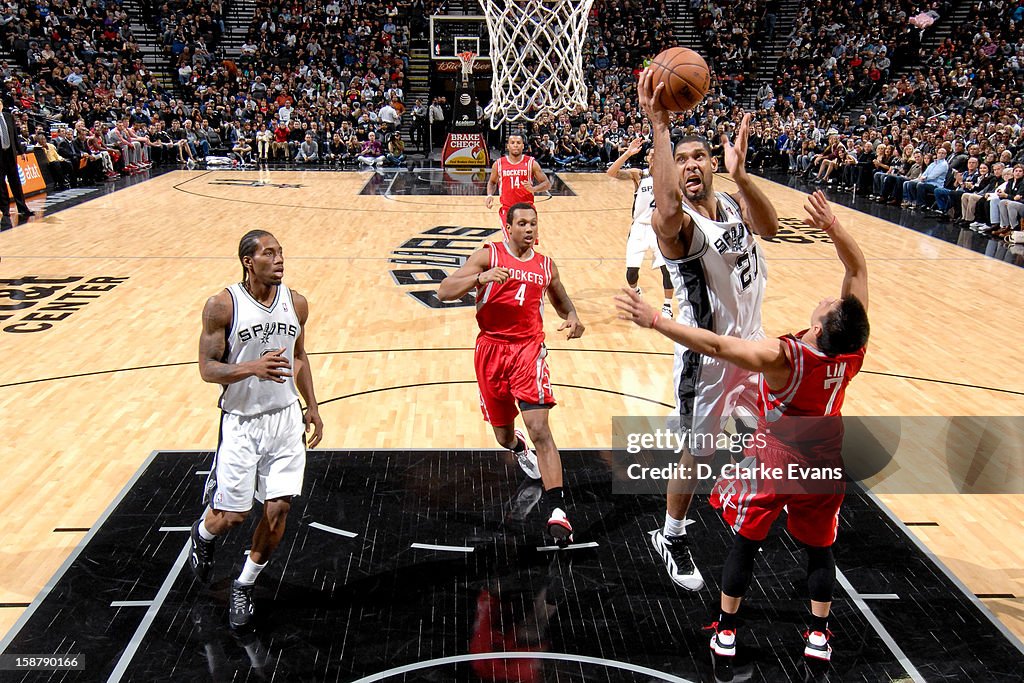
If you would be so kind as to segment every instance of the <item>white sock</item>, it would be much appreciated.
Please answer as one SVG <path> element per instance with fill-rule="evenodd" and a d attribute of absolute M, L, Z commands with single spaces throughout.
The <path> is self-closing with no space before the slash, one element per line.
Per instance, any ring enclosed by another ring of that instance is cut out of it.
<path fill-rule="evenodd" d="M 664 301 L 664 306 L 669 307 L 671 307 L 672 303 L 672 299 L 670 298 L 665 298 Z"/>
<path fill-rule="evenodd" d="M 257 564 L 247 557 L 241 573 L 238 578 L 238 582 L 245 585 L 249 585 L 253 584 L 262 570 L 266 567 L 267 563 Z"/>
<path fill-rule="evenodd" d="M 666 513 L 665 522 L 663 533 L 666 536 L 682 536 L 686 534 L 685 529 L 685 518 L 678 520 L 674 518 L 668 513 Z"/>
<path fill-rule="evenodd" d="M 205 524 L 205 516 L 200 522 L 198 529 L 198 533 L 201 538 L 205 541 L 212 541 L 217 537 L 213 533 L 208 530 Z"/>

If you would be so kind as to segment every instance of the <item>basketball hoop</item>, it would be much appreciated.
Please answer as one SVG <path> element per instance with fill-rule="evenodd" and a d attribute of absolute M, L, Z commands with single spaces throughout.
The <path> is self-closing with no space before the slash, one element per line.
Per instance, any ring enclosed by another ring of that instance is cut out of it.
<path fill-rule="evenodd" d="M 472 74 L 477 55 L 474 51 L 465 51 L 457 54 L 461 64 L 462 82 L 463 86 L 468 86 L 470 78 Z"/>
<path fill-rule="evenodd" d="M 484 11 L 490 36 L 490 56 L 493 70 L 492 99 L 485 110 L 493 129 L 505 121 L 535 121 L 545 113 L 556 115 L 587 106 L 588 93 L 583 75 L 582 48 L 593 0 L 479 0 Z"/>

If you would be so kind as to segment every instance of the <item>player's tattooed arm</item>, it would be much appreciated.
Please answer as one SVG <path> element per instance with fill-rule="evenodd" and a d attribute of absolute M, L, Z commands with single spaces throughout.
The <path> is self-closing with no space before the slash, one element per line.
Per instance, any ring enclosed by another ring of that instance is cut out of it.
<path fill-rule="evenodd" d="M 482 248 L 471 255 L 464 265 L 454 273 L 446 277 L 439 286 L 437 296 L 442 301 L 457 300 L 478 286 L 492 282 L 504 283 L 510 275 L 507 269 L 498 267 L 487 270 L 490 263 L 490 248 Z"/>
<path fill-rule="evenodd" d="M 566 338 L 573 339 L 581 337 L 585 331 L 585 327 L 580 321 L 573 304 L 560 280 L 560 276 L 555 263 L 551 260 L 551 281 L 547 291 L 549 299 L 558 314 L 564 321 L 557 330 L 561 331 L 568 330 Z"/>
<path fill-rule="evenodd" d="M 226 385 L 254 376 L 282 384 L 290 374 L 290 366 L 287 359 L 283 356 L 285 349 L 277 349 L 264 355 L 258 360 L 237 364 L 223 363 L 226 346 L 226 335 L 232 321 L 233 308 L 230 296 L 226 289 L 206 301 L 203 313 L 203 324 L 199 346 L 199 368 L 202 379 L 210 383 Z"/>

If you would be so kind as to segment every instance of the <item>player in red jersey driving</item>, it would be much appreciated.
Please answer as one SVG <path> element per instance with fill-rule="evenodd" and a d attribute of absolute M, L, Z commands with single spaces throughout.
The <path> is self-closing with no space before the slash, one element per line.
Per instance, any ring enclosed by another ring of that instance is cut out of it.
<path fill-rule="evenodd" d="M 514 134 L 508 137 L 506 144 L 507 154 L 494 162 L 488 182 L 485 204 L 487 209 L 492 209 L 494 193 L 498 190 L 500 203 L 499 216 L 505 238 L 509 237 L 507 229 L 507 214 L 510 207 L 518 203 L 534 204 L 534 195 L 549 190 L 552 184 L 541 168 L 540 164 L 533 157 L 524 154 L 524 140 L 522 135 Z"/>
<path fill-rule="evenodd" d="M 543 499 L 548 531 L 558 543 L 572 542 L 572 527 L 565 514 L 561 460 L 548 426 L 548 412 L 555 404 L 546 357 L 542 316 L 545 294 L 564 323 L 557 329 L 566 332 L 568 340 L 582 337 L 585 328 L 579 320 L 574 307 L 562 284 L 554 261 L 534 250 L 537 227 L 537 213 L 529 203 L 518 203 L 509 207 L 507 218 L 508 239 L 500 243 L 489 243 L 469 257 L 465 264 L 441 283 L 437 293 L 441 300 L 459 299 L 469 291 L 476 289 L 476 317 L 480 329 L 475 348 L 475 369 L 484 419 L 491 424 L 498 443 L 514 453 L 521 467 L 534 479 L 541 479 L 545 489 Z M 528 449 L 524 435 L 513 425 L 520 410 L 536 451 L 536 456 Z"/>
<path fill-rule="evenodd" d="M 847 386 L 862 366 L 869 334 L 867 270 L 864 255 L 851 235 L 839 224 L 822 192 L 813 193 L 805 207 L 809 217 L 804 222 L 825 231 L 832 239 L 845 272 L 840 298 L 823 298 L 811 314 L 810 327 L 794 334 L 757 341 L 725 336 L 676 323 L 642 301 L 631 289 L 617 299 L 619 309 L 639 326 L 651 328 L 701 354 L 719 358 L 759 375 L 759 425 L 741 467 L 747 471 L 718 479 L 710 500 L 737 534 L 723 569 L 720 618 L 710 626 L 716 631 L 710 645 L 717 656 L 735 656 L 737 613 L 752 576 L 754 559 L 774 520 L 786 509 L 788 533 L 807 551 L 811 625 L 805 635 L 804 656 L 820 660 L 830 660 L 828 620 L 835 578 L 835 564 L 832 550 L 845 489 L 841 454 L 843 431 L 840 413 Z"/>

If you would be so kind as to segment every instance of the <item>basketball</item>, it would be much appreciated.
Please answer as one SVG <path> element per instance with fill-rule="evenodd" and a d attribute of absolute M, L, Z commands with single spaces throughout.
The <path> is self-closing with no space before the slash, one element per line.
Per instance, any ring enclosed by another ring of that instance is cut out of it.
<path fill-rule="evenodd" d="M 706 95 L 710 87 L 711 80 L 709 67 L 705 61 L 697 52 L 685 47 L 672 47 L 666 49 L 653 58 L 650 67 L 653 79 L 652 87 L 657 87 L 658 83 L 666 84 L 659 98 L 661 106 L 673 112 L 682 112 L 694 108 Z"/>

